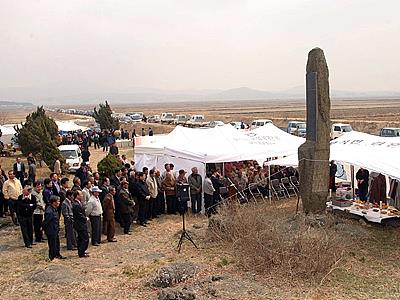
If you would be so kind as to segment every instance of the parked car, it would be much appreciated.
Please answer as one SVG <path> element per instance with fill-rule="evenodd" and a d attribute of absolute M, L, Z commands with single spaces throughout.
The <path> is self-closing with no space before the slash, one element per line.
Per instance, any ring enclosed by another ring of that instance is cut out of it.
<path fill-rule="evenodd" d="M 268 119 L 261 119 L 257 120 L 254 120 L 251 124 L 250 129 L 253 129 L 261 127 L 269 123 L 272 123 L 272 121 Z"/>
<path fill-rule="evenodd" d="M 59 149 L 61 154 L 66 160 L 69 166 L 69 171 L 71 172 L 75 172 L 79 169 L 82 162 L 81 153 L 81 151 L 78 145 L 62 145 L 57 148 Z"/>
<path fill-rule="evenodd" d="M 212 121 L 208 124 L 208 128 L 209 127 L 213 128 L 219 126 L 223 126 L 225 125 L 224 122 L 220 121 Z"/>
<path fill-rule="evenodd" d="M 174 124 L 179 125 L 183 125 L 188 121 L 188 117 L 185 115 L 176 115 L 175 117 Z"/>
<path fill-rule="evenodd" d="M 203 115 L 192 115 L 189 120 L 185 123 L 186 126 L 191 127 L 199 127 L 206 126 L 207 124 Z"/>
<path fill-rule="evenodd" d="M 379 136 L 384 137 L 399 137 L 400 135 L 400 128 L 382 128 L 379 133 Z"/>
<path fill-rule="evenodd" d="M 124 117 L 118 120 L 122 123 L 125 124 L 131 123 L 132 121 L 131 117 L 127 116 Z"/>
<path fill-rule="evenodd" d="M 160 115 L 152 115 L 148 117 L 147 120 L 150 123 L 159 123 L 160 121 Z"/>
<path fill-rule="evenodd" d="M 248 124 L 247 124 L 243 122 L 238 122 L 234 121 L 236 122 L 230 122 L 229 124 L 233 126 L 234 128 L 238 130 L 241 129 L 247 129 L 249 128 Z"/>
<path fill-rule="evenodd" d="M 173 113 L 162 113 L 160 119 L 161 123 L 170 124 L 172 124 L 174 121 L 175 120 L 174 115 Z"/>
<path fill-rule="evenodd" d="M 305 137 L 306 135 L 306 123 L 301 121 L 289 121 L 288 123 L 287 132 L 290 134 L 295 135 L 301 137 Z"/>
<path fill-rule="evenodd" d="M 143 112 L 134 112 L 130 113 L 125 114 L 132 119 L 130 120 L 133 122 L 141 122 L 143 120 L 144 114 Z"/>
<path fill-rule="evenodd" d="M 341 136 L 345 133 L 347 132 L 351 132 L 353 130 L 350 124 L 340 123 L 333 123 L 331 129 L 331 139 L 335 139 Z"/>

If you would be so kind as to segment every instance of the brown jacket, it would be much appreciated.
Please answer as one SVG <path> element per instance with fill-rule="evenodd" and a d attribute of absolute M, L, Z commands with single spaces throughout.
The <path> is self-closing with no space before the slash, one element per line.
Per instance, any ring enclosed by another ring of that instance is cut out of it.
<path fill-rule="evenodd" d="M 108 193 L 105 197 L 103 201 L 103 216 L 104 220 L 110 220 L 114 219 L 115 210 L 114 199 L 112 194 Z"/>
<path fill-rule="evenodd" d="M 176 185 L 176 181 L 174 177 L 171 173 L 166 173 L 166 175 L 162 185 L 165 191 L 165 194 L 169 196 L 174 195 L 176 195 L 176 190 L 175 192 Z"/>

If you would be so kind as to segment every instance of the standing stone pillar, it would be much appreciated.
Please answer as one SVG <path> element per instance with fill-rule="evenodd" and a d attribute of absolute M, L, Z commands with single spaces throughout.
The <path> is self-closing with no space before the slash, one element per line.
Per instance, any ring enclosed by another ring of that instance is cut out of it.
<path fill-rule="evenodd" d="M 328 69 L 323 51 L 318 48 L 314 48 L 309 52 L 306 70 L 306 95 L 307 117 L 307 135 L 306 142 L 299 147 L 298 151 L 300 182 L 300 193 L 305 213 L 320 213 L 325 211 L 328 194 L 329 174 L 330 134 L 331 123 L 330 118 L 329 74 Z"/>

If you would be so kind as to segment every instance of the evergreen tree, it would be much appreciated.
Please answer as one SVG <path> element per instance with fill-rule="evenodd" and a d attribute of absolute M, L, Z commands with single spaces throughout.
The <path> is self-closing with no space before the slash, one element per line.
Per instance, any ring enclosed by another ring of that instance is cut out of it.
<path fill-rule="evenodd" d="M 65 160 L 57 147 L 56 139 L 58 134 L 58 127 L 54 120 L 46 115 L 43 106 L 37 108 L 37 111 L 30 114 L 26 117 L 26 122 L 19 127 L 15 126 L 17 141 L 21 148 L 21 150 L 24 155 L 28 155 L 30 152 L 42 160 L 52 169 L 53 166 L 56 159 L 59 159 L 62 164 L 64 164 Z"/>
<path fill-rule="evenodd" d="M 98 124 L 99 124 L 101 129 L 110 129 L 115 130 L 119 129 L 119 120 L 116 118 L 112 117 L 112 111 L 110 106 L 106 100 L 105 104 L 99 104 L 99 109 L 94 108 L 94 112 L 93 116 Z"/>
<path fill-rule="evenodd" d="M 118 158 L 111 154 L 109 154 L 97 163 L 97 169 L 101 176 L 110 178 L 111 176 L 115 174 L 115 172 L 123 167 L 123 164 Z"/>

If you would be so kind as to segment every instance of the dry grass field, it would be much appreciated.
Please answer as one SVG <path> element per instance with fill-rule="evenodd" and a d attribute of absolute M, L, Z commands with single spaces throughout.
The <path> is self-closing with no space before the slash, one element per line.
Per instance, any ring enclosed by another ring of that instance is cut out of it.
<path fill-rule="evenodd" d="M 215 232 L 209 231 L 207 218 L 200 216 L 188 216 L 187 227 L 200 249 L 195 249 L 189 242 L 185 241 L 181 255 L 176 252 L 181 226 L 181 218 L 177 216 L 164 216 L 153 221 L 147 228 L 134 226 L 132 236 L 121 235 L 121 229 L 117 226 L 117 243 L 104 243 L 99 247 L 89 247 L 90 258 L 84 259 L 77 258 L 77 252 L 66 251 L 63 230 L 61 236 L 62 253 L 68 260 L 48 262 L 47 257 L 47 244 L 36 245 L 31 249 L 24 249 L 19 227 L 7 226 L 0 228 L 0 265 L 2 269 L 0 277 L 1 299 L 69 299 L 73 298 L 96 299 L 158 299 L 159 289 L 147 283 L 157 275 L 160 268 L 183 262 L 195 266 L 196 273 L 183 282 L 174 284 L 175 289 L 194 292 L 197 299 L 399 299 L 400 291 L 400 231 L 396 228 L 365 224 L 352 220 L 338 219 L 338 225 L 334 229 L 343 242 L 344 252 L 334 253 L 336 248 L 332 248 L 332 254 L 341 258 L 339 262 L 314 278 L 303 278 L 277 272 L 263 271 L 259 264 L 252 269 L 244 255 L 258 255 L 253 251 L 271 251 L 252 241 L 247 252 L 239 242 L 215 238 Z M 305 119 L 304 102 L 252 101 L 243 103 L 186 103 L 113 106 L 116 112 L 143 111 L 146 115 L 168 112 L 187 114 L 204 114 L 208 120 L 237 121 L 249 122 L 254 119 L 269 118 L 278 126 L 284 127 L 290 119 Z M 381 127 L 390 126 L 400 127 L 400 100 L 349 100 L 332 102 L 332 120 L 351 123 L 355 129 L 376 134 Z M 289 219 L 295 215 L 296 199 L 258 204 L 256 210 L 249 211 L 252 220 L 257 219 L 257 213 L 276 218 Z M 13 123 L 22 121 L 31 108 L 12 112 L 3 112 L 2 123 Z M 149 124 L 136 124 L 137 133 L 143 127 L 152 126 L 157 134 L 171 131 L 173 126 Z M 91 164 L 94 168 L 105 153 L 92 150 Z M 5 171 L 10 168 L 15 158 L 0 158 L 0 163 Z M 75 119 L 80 117 L 56 113 L 49 113 L 53 117 L 60 120 Z M 44 176 L 50 172 L 44 167 L 39 169 L 39 175 Z M 130 157 L 134 156 L 131 149 L 120 149 Z M 241 218 L 246 217 L 246 207 L 241 207 Z M 134 126 L 122 126 L 130 131 Z M 283 229 L 280 234 L 286 235 Z"/>

